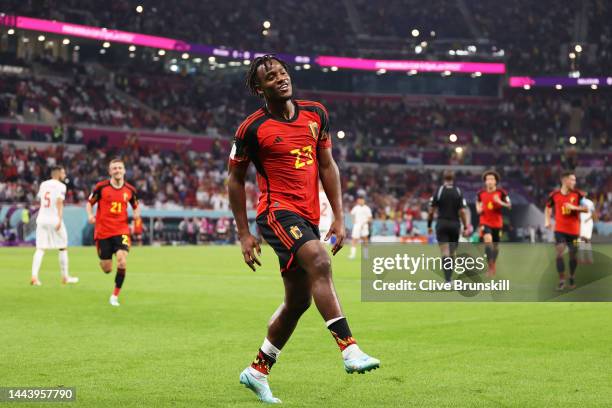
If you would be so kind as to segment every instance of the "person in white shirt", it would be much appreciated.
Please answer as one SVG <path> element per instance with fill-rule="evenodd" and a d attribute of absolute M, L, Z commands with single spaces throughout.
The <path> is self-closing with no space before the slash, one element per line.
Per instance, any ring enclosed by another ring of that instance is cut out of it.
<path fill-rule="evenodd" d="M 361 196 L 357 198 L 357 202 L 351 211 L 351 215 L 353 219 L 352 238 L 352 244 L 349 259 L 354 259 L 356 255 L 356 247 L 360 240 L 363 244 L 364 257 L 367 258 L 367 246 L 369 234 L 369 224 L 372 220 L 372 213 L 370 208 L 365 203 L 365 198 Z"/>
<path fill-rule="evenodd" d="M 35 286 L 40 286 L 39 273 L 44 255 L 44 251 L 48 249 L 59 249 L 59 262 L 62 279 L 62 283 L 66 284 L 78 282 L 78 278 L 69 276 L 68 269 L 68 257 L 67 250 L 68 242 L 66 228 L 63 221 L 63 210 L 66 191 L 66 186 L 62 181 L 66 176 L 63 166 L 53 166 L 51 172 L 51 179 L 45 181 L 41 183 L 37 197 L 40 203 L 40 207 L 36 221 L 37 226 L 36 231 L 36 250 L 33 258 L 32 269 L 31 284 Z"/>
<path fill-rule="evenodd" d="M 582 242 L 580 243 L 579 260 L 582 263 L 592 263 L 593 261 L 591 247 L 591 242 L 594 223 L 595 210 L 595 206 L 592 200 L 587 197 L 586 191 L 580 205 L 586 208 L 588 211 L 580 213 L 580 238 Z"/>
<path fill-rule="evenodd" d="M 320 214 L 319 229 L 321 237 L 321 242 L 328 242 L 332 245 L 335 244 L 335 238 L 333 235 L 331 240 L 325 241 L 325 239 L 333 221 L 333 214 L 330 203 L 324 190 L 321 183 L 319 183 L 319 196 Z"/>

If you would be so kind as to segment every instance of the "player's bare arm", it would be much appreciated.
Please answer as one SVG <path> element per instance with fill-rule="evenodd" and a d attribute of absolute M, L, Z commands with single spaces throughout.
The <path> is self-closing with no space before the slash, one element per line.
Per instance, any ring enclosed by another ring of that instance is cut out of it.
<path fill-rule="evenodd" d="M 95 217 L 93 213 L 93 207 L 91 203 L 87 202 L 86 206 L 86 210 L 88 218 L 88 222 L 91 224 L 95 224 Z"/>
<path fill-rule="evenodd" d="M 477 200 L 476 203 L 476 210 L 478 214 L 481 214 L 483 210 L 483 206 L 481 201 L 479 200 Z"/>
<path fill-rule="evenodd" d="M 588 212 L 588 208 L 585 206 L 579 206 L 566 202 L 565 204 L 564 202 L 564 207 L 569 210 L 577 212 Z"/>
<path fill-rule="evenodd" d="M 333 158 L 331 149 L 319 149 L 318 153 L 319 175 L 325 192 L 329 200 L 334 216 L 334 220 L 325 238 L 327 241 L 333 234 L 338 239 L 332 250 L 333 256 L 342 248 L 345 235 L 344 220 L 340 180 L 338 166 Z"/>
<path fill-rule="evenodd" d="M 236 224 L 242 252 L 245 262 L 253 271 L 257 270 L 255 264 L 261 266 L 261 262 L 258 258 L 261 254 L 261 249 L 257 238 L 249 232 L 246 204 L 245 182 L 248 165 L 234 165 L 229 167 L 228 190 L 229 200 Z"/>
<path fill-rule="evenodd" d="M 466 209 L 462 208 L 459 210 L 459 214 L 463 225 L 463 236 L 468 238 L 470 234 L 470 230 L 468 222 L 467 214 Z"/>
<path fill-rule="evenodd" d="M 430 234 L 431 235 L 433 231 L 432 226 L 435 213 L 435 207 L 430 205 L 430 206 L 428 210 L 428 217 L 427 221 L 428 229 L 428 234 Z"/>
<path fill-rule="evenodd" d="M 547 206 L 545 209 L 544 216 L 545 214 L 545 228 L 550 229 L 552 228 L 551 219 L 551 215 L 552 211 L 551 207 Z"/>
<path fill-rule="evenodd" d="M 136 205 L 136 207 L 132 206 L 133 209 L 133 213 L 134 219 L 140 219 L 141 217 L 141 210 L 139 205 Z"/>
<path fill-rule="evenodd" d="M 58 220 L 59 220 L 55 228 L 56 231 L 60 231 L 62 225 L 63 219 L 63 199 L 59 197 L 56 201 L 56 203 L 58 214 Z"/>

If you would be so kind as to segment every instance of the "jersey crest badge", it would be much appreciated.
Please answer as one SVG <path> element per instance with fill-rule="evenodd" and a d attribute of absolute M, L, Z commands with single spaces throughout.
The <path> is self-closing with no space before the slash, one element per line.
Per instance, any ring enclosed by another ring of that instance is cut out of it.
<path fill-rule="evenodd" d="M 298 226 L 293 226 L 290 228 L 290 232 L 292 236 L 293 236 L 295 240 L 299 240 L 302 236 L 303 235 L 301 231 Z"/>
<path fill-rule="evenodd" d="M 317 140 L 319 131 L 317 122 L 311 121 L 309 121 L 308 124 L 309 128 L 311 132 L 311 136 L 316 140 Z"/>

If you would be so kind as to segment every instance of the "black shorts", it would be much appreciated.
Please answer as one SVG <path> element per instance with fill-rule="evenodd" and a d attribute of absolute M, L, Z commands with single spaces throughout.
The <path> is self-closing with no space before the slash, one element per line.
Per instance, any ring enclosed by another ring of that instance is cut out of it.
<path fill-rule="evenodd" d="M 577 244 L 579 237 L 578 235 L 574 235 L 555 231 L 554 233 L 555 239 L 555 243 L 558 244 L 567 244 L 570 250 L 575 248 Z"/>
<path fill-rule="evenodd" d="M 296 265 L 295 259 L 295 255 L 300 247 L 308 241 L 320 239 L 320 233 L 318 227 L 293 212 L 285 210 L 278 210 L 273 212 L 267 212 L 263 213 L 257 217 L 256 221 L 262 235 L 266 242 L 273 248 L 279 259 L 281 273 L 285 272 Z"/>
<path fill-rule="evenodd" d="M 494 228 L 483 224 L 482 229 L 482 233 L 483 239 L 485 234 L 491 234 L 492 238 L 492 241 L 496 243 L 499 242 L 502 234 L 502 229 L 500 228 Z"/>
<path fill-rule="evenodd" d="M 457 243 L 459 239 L 460 231 L 460 222 L 456 221 L 442 219 L 438 219 L 436 225 L 436 238 L 439 243 Z"/>
<path fill-rule="evenodd" d="M 119 250 L 129 251 L 130 243 L 130 239 L 129 235 L 119 235 L 99 240 L 96 240 L 96 244 L 98 255 L 101 260 L 110 260 L 115 253 Z"/>

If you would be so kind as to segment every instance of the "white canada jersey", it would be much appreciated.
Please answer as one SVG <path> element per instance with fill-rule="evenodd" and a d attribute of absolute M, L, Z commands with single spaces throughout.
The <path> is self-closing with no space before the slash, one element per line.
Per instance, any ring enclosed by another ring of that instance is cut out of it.
<path fill-rule="evenodd" d="M 353 216 L 353 220 L 355 225 L 362 225 L 367 224 L 372 217 L 372 213 L 370 208 L 366 205 L 355 205 L 351 211 L 351 215 Z"/>
<path fill-rule="evenodd" d="M 51 225 L 55 226 L 59 221 L 57 203 L 57 199 L 65 200 L 66 188 L 65 184 L 55 179 L 51 179 L 41 183 L 37 197 L 38 197 L 40 203 L 40 207 L 36 221 L 38 225 Z"/>

